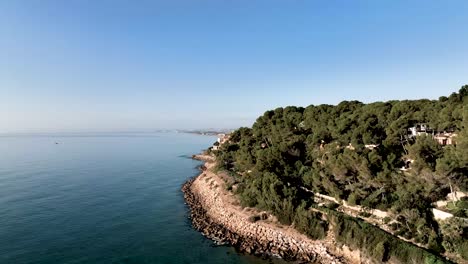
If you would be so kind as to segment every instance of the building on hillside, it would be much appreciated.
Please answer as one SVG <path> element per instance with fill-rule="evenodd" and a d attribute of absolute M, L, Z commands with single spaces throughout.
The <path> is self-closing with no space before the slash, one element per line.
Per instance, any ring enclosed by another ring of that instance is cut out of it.
<path fill-rule="evenodd" d="M 221 140 L 224 136 L 224 134 L 218 134 L 218 139 L 216 141 L 219 143 L 221 143 Z"/>
<path fill-rule="evenodd" d="M 217 141 L 213 144 L 212 149 L 213 150 L 219 150 L 220 143 Z"/>
<path fill-rule="evenodd" d="M 219 144 L 223 144 L 229 140 L 230 136 L 229 134 L 218 134 L 218 138 L 217 141 Z"/>
<path fill-rule="evenodd" d="M 441 145 L 445 146 L 446 145 L 456 145 L 455 138 L 457 135 L 458 134 L 452 133 L 442 132 L 444 133 L 436 133 L 438 134 L 434 135 L 434 139 Z"/>
<path fill-rule="evenodd" d="M 426 124 L 416 124 L 415 126 L 408 128 L 408 134 L 410 138 L 422 135 L 433 134 L 434 132 L 435 131 Z"/>
<path fill-rule="evenodd" d="M 218 136 L 217 141 L 213 144 L 212 149 L 213 150 L 219 150 L 220 146 L 225 143 L 229 141 L 230 135 L 228 134 L 218 134 Z"/>
<path fill-rule="evenodd" d="M 379 146 L 379 144 L 366 144 L 365 147 L 366 149 L 373 150 Z"/>
<path fill-rule="evenodd" d="M 435 131 L 437 130 L 431 128 L 426 124 L 418 124 L 414 126 L 409 128 L 408 129 L 408 136 L 411 138 L 422 135 L 432 135 L 432 136 L 439 144 L 444 146 L 447 145 L 455 145 L 456 143 L 454 139 L 457 135 L 458 134 L 453 133 L 453 130 L 448 130 L 452 132 L 440 131 Z"/>

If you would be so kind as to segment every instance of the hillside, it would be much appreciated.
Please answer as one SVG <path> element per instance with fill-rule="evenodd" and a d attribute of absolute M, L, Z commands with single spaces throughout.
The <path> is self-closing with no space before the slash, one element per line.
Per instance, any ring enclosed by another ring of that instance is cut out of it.
<path fill-rule="evenodd" d="M 238 195 L 243 205 L 269 211 L 285 224 L 291 224 L 297 229 L 313 238 L 323 238 L 331 229 L 339 242 L 363 251 L 377 262 L 387 261 L 408 263 L 435 262 L 444 260 L 438 255 L 444 255 L 457 262 L 468 261 L 468 202 L 464 196 L 468 190 L 468 86 L 463 86 L 458 92 L 435 100 L 412 100 L 381 102 L 366 104 L 356 101 L 345 101 L 335 106 L 329 105 L 277 108 L 258 118 L 251 128 L 241 128 L 233 132 L 227 141 L 214 152 L 218 161 L 218 170 L 228 171 L 231 176 L 233 189 Z M 443 215 L 435 217 L 435 206 Z"/>

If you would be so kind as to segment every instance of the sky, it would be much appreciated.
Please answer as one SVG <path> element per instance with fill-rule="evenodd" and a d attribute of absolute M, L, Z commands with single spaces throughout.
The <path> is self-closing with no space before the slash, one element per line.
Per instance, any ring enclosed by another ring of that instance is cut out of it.
<path fill-rule="evenodd" d="M 441 1 L 370 1 L 229 0 L 170 0 L 165 1 L 123 0 L 2 0 L 0 6 L 0 133 L 153 131 L 159 129 L 233 128 L 250 125 L 267 110 L 290 105 L 303 106 L 323 104 L 336 104 L 343 100 L 358 100 L 364 102 L 425 98 L 434 99 L 457 91 L 468 81 L 468 0 Z"/>

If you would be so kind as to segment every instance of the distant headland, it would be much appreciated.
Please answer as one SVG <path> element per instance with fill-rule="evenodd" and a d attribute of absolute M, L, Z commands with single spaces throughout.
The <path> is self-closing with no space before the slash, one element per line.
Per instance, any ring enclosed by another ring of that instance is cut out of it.
<path fill-rule="evenodd" d="M 222 134 L 227 134 L 233 131 L 233 129 L 199 129 L 197 130 L 176 130 L 177 133 L 181 133 L 196 134 L 201 135 L 214 136 Z"/>

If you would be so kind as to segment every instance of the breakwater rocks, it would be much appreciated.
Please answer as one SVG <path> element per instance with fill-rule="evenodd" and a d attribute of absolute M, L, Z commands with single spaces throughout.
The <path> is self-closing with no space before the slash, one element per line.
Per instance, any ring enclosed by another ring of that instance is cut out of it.
<path fill-rule="evenodd" d="M 215 158 L 213 156 L 205 154 L 195 154 L 197 155 L 192 155 L 192 159 L 193 159 L 206 162 L 214 162 Z"/>
<path fill-rule="evenodd" d="M 186 182 L 182 188 L 187 203 L 191 212 L 191 219 L 194 227 L 208 237 L 221 243 L 228 243 L 232 245 L 242 252 L 263 256 L 277 256 L 287 260 L 296 260 L 304 262 L 321 263 L 331 264 L 332 263 L 345 263 L 340 259 L 335 257 L 328 253 L 327 249 L 322 242 L 308 239 L 296 232 L 279 227 L 274 224 L 261 221 L 254 222 L 248 219 L 252 219 L 252 214 L 232 204 L 233 196 L 229 194 L 224 189 L 220 178 L 208 170 L 204 170 L 201 175 Z"/>

